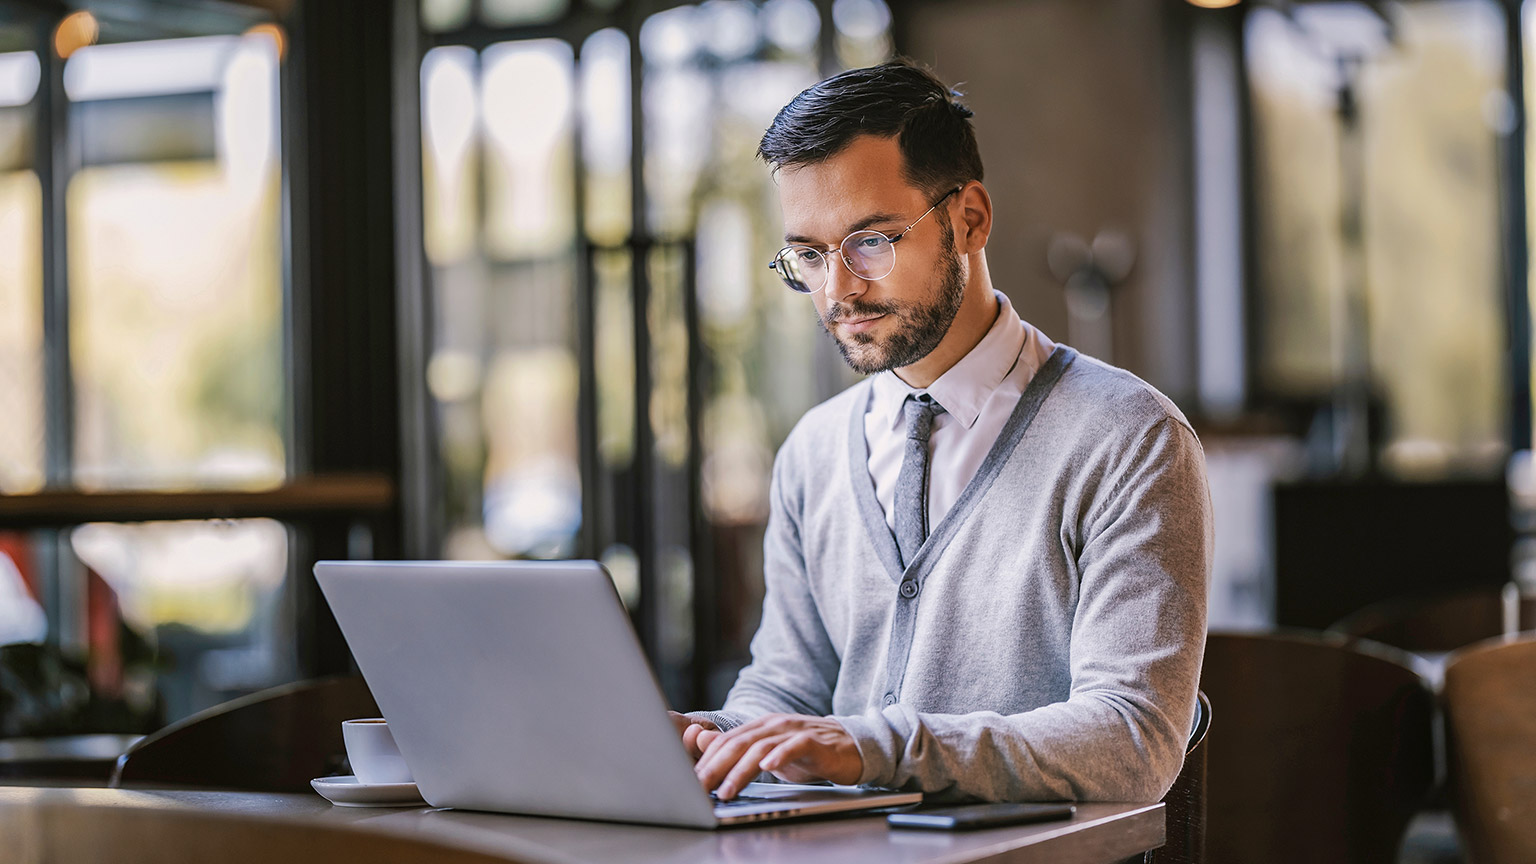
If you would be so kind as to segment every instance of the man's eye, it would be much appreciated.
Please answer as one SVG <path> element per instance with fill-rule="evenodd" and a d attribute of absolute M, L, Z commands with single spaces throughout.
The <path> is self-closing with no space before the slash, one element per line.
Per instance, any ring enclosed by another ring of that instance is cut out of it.
<path fill-rule="evenodd" d="M 884 237 L 871 235 L 859 239 L 858 246 L 862 249 L 874 249 L 880 247 L 885 241 Z"/>
<path fill-rule="evenodd" d="M 804 249 L 799 251 L 798 256 L 800 261 L 804 263 L 813 265 L 819 262 L 822 254 L 814 250 Z"/>

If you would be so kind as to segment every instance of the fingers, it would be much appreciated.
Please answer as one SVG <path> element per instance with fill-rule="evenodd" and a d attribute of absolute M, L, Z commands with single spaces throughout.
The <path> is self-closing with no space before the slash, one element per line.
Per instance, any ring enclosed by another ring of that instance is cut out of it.
<path fill-rule="evenodd" d="M 779 743 L 760 762 L 763 770 L 777 773 L 801 758 L 814 755 L 814 737 L 807 733 L 801 732 L 790 736 Z M 782 777 L 780 779 L 798 779 Z"/>
<path fill-rule="evenodd" d="M 754 766 L 768 750 L 762 749 L 751 755 L 755 746 L 774 733 L 759 720 L 724 733 L 715 733 L 703 746 L 703 752 L 695 767 L 695 771 L 706 791 L 714 791 L 722 800 L 728 800 L 748 781 L 762 770 Z M 747 774 L 748 780 L 730 785 L 726 784 L 733 774 L 737 779 Z"/>
<path fill-rule="evenodd" d="M 729 800 L 764 770 L 762 760 L 788 738 L 793 737 L 807 718 L 790 715 L 766 715 L 727 733 L 713 732 L 700 733 L 697 737 L 702 753 L 696 764 L 696 774 L 707 792 L 713 790 L 721 800 Z"/>
<path fill-rule="evenodd" d="M 669 710 L 668 715 L 673 722 L 690 756 L 697 760 L 702 753 L 703 745 L 696 743 L 699 735 L 704 732 L 719 734 L 716 725 L 709 721 L 697 719 Z"/>
<path fill-rule="evenodd" d="M 723 800 L 730 800 L 748 784 L 754 781 L 763 771 L 761 764 L 763 758 L 778 745 L 782 736 L 771 736 L 754 742 L 730 770 L 718 787 L 716 794 Z"/>
<path fill-rule="evenodd" d="M 717 750 L 707 774 L 702 776 L 704 789 L 714 789 L 714 795 L 727 802 L 762 773 L 762 758 L 779 745 L 782 735 L 771 735 L 764 738 L 738 738 Z"/>
<path fill-rule="evenodd" d="M 768 771 L 789 782 L 828 780 L 846 785 L 856 783 L 864 770 L 856 743 L 836 721 L 823 718 L 781 714 L 764 716 L 727 732 L 702 730 L 692 735 L 691 745 L 700 751 L 694 770 L 706 792 L 714 791 L 721 800 L 729 800 L 761 772 Z"/>
<path fill-rule="evenodd" d="M 717 730 L 700 727 L 699 731 L 695 734 L 695 739 L 700 757 L 705 752 L 712 742 L 721 737 L 724 733 Z"/>
<path fill-rule="evenodd" d="M 682 740 L 689 755 L 696 761 L 701 757 L 711 741 L 717 738 L 722 734 L 717 730 L 701 724 L 694 724 L 684 729 Z"/>

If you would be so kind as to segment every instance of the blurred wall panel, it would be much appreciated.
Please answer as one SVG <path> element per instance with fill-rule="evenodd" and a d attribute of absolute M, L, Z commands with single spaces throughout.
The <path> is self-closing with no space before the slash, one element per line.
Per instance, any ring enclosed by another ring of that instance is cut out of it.
<path fill-rule="evenodd" d="M 1053 235 L 1068 231 L 1087 240 L 1110 228 L 1126 232 L 1134 243 L 1135 263 L 1125 280 L 1113 289 L 1113 362 L 1134 371 L 1186 406 L 1196 393 L 1189 187 L 1188 48 L 1178 16 L 1188 14 L 1178 5 L 1131 0 L 1027 0 L 950 0 L 946 2 L 909 2 L 898 7 L 898 50 L 932 67 L 942 79 L 960 88 L 972 108 L 996 215 L 988 257 L 994 284 L 1009 295 L 1020 314 L 1057 340 L 1071 341 L 1063 289 L 1047 267 L 1046 252 Z"/>

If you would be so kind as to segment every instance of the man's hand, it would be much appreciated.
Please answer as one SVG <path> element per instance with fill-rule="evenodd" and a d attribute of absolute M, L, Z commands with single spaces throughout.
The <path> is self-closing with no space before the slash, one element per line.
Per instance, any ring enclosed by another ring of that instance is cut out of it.
<path fill-rule="evenodd" d="M 706 792 L 713 791 L 720 800 L 729 800 L 763 771 L 771 772 L 779 779 L 795 783 L 824 780 L 846 785 L 856 783 L 863 772 L 862 758 L 854 741 L 838 722 L 828 718 L 786 714 L 769 714 L 724 733 L 706 730 L 696 733 L 695 744 L 703 753 L 696 763 L 695 772 Z"/>
<path fill-rule="evenodd" d="M 668 710 L 668 714 L 674 723 L 687 751 L 692 759 L 696 761 L 701 757 L 703 748 L 699 741 L 700 734 L 706 732 L 719 733 L 718 727 L 710 721 L 692 718 L 680 713 Z"/>

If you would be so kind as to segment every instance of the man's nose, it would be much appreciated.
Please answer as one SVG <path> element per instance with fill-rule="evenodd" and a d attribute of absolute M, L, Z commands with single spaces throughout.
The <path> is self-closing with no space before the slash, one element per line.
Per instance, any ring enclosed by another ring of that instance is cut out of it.
<path fill-rule="evenodd" d="M 867 282 L 853 273 L 845 258 L 838 252 L 827 257 L 827 271 L 825 293 L 828 300 L 832 302 L 839 302 L 846 298 L 858 296 L 866 290 Z"/>

